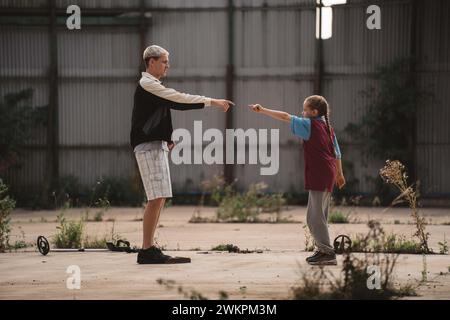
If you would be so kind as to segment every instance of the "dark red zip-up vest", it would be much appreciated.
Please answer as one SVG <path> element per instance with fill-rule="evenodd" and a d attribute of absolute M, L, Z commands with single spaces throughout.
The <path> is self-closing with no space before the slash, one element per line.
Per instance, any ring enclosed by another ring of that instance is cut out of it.
<path fill-rule="evenodd" d="M 310 139 L 303 141 L 305 169 L 305 189 L 307 190 L 332 192 L 333 187 L 335 183 L 336 170 L 336 159 L 333 145 L 328 134 L 326 123 L 322 120 L 318 119 L 311 119 L 311 130 Z"/>

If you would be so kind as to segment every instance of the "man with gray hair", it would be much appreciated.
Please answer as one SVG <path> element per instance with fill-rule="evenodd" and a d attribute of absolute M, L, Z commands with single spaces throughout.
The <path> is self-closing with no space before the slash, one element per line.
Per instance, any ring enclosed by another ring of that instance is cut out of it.
<path fill-rule="evenodd" d="M 166 199 L 172 197 L 172 193 L 168 157 L 168 152 L 173 148 L 174 143 L 171 139 L 173 129 L 172 124 L 170 109 L 181 110 L 201 109 L 207 106 L 216 106 L 226 112 L 233 103 L 227 100 L 210 98 L 203 96 L 181 93 L 171 88 L 167 88 L 161 83 L 160 79 L 165 76 L 169 68 L 169 52 L 160 46 L 152 45 L 144 49 L 143 58 L 145 62 L 146 70 L 142 75 L 135 92 L 130 139 L 135 155 L 148 201 L 145 210 L 143 218 L 143 240 L 142 249 L 138 251 L 137 263 L 142 264 L 158 264 L 189 263 L 191 258 L 173 257 L 163 254 L 161 250 L 154 245 L 154 236 L 160 214 Z"/>

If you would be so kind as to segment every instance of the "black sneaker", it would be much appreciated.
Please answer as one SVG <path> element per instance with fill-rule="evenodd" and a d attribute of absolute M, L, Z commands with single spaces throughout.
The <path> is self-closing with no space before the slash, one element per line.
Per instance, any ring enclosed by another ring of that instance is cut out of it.
<path fill-rule="evenodd" d="M 328 254 L 321 252 L 320 252 L 316 255 L 311 257 L 307 262 L 311 265 L 337 265 L 336 256 L 333 252 L 333 254 Z"/>
<path fill-rule="evenodd" d="M 153 246 L 145 250 L 143 249 L 139 250 L 137 258 L 137 264 L 169 264 L 188 263 L 192 262 L 190 258 L 180 257 L 172 257 L 168 255 L 163 254 L 159 248 Z"/>
<path fill-rule="evenodd" d="M 314 254 L 306 258 L 307 263 L 308 262 L 312 259 L 314 259 L 319 253 L 320 255 L 320 251 L 315 251 Z"/>

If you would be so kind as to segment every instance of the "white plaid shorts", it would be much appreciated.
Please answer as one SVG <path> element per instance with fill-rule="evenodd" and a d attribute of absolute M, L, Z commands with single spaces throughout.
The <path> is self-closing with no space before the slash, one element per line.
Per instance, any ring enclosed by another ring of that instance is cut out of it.
<path fill-rule="evenodd" d="M 172 191 L 168 155 L 168 150 L 157 148 L 159 149 L 154 149 L 135 152 L 135 155 L 148 201 L 158 198 L 168 198 L 172 197 Z"/>

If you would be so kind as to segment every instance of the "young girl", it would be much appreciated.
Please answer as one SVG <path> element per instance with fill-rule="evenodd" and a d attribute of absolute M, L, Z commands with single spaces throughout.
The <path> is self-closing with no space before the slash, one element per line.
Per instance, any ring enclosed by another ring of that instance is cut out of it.
<path fill-rule="evenodd" d="M 305 170 L 305 189 L 309 190 L 307 213 L 307 224 L 315 241 L 317 251 L 305 260 L 311 265 L 337 265 L 334 249 L 330 244 L 327 222 L 332 189 L 335 183 L 341 188 L 346 184 L 342 169 L 340 149 L 329 120 L 329 105 L 323 96 L 314 95 L 304 99 L 302 117 L 298 117 L 281 111 L 265 108 L 258 104 L 249 105 L 253 111 L 267 115 L 278 120 L 289 122 L 293 134 L 303 139 Z"/>

